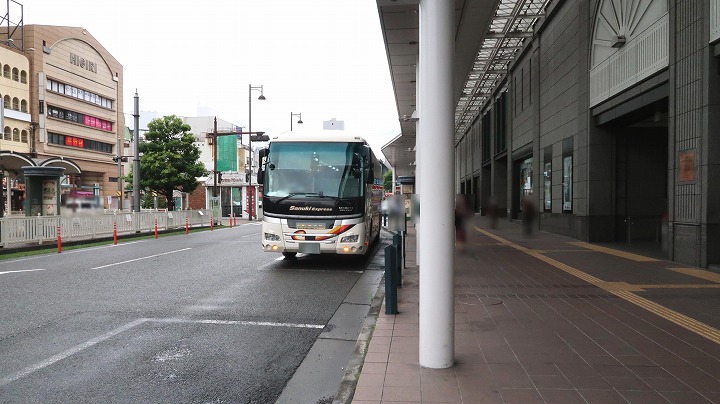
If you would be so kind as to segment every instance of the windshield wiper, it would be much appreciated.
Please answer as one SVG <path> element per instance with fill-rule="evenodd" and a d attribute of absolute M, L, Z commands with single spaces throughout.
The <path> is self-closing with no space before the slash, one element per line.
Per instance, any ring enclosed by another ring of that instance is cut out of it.
<path fill-rule="evenodd" d="M 316 194 L 301 192 L 292 192 L 294 193 L 289 193 L 289 194 L 283 197 L 282 197 L 276 201 L 275 202 L 275 203 L 279 203 L 291 197 L 299 195 L 316 195 Z"/>

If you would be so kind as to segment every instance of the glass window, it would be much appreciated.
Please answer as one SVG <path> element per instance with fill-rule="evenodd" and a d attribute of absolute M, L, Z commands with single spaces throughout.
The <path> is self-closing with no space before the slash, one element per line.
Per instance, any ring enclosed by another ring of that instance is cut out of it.
<path fill-rule="evenodd" d="M 27 113 L 28 112 L 27 105 L 27 101 L 23 99 L 22 101 L 21 99 L 21 112 Z"/>
<path fill-rule="evenodd" d="M 531 195 L 533 192 L 533 159 L 529 158 L 521 162 L 520 169 L 520 184 L 521 188 L 520 192 L 521 196 L 527 195 Z"/>
<path fill-rule="evenodd" d="M 20 134 L 18 129 L 16 128 L 15 127 L 12 131 L 12 140 L 16 142 L 19 142 L 20 140 Z"/>
<path fill-rule="evenodd" d="M 52 81 L 50 80 L 49 79 L 46 83 L 46 88 L 47 90 L 51 90 L 52 88 Z"/>
<path fill-rule="evenodd" d="M 21 142 L 24 143 L 28 143 L 28 132 L 26 130 L 22 130 L 21 135 Z"/>
<path fill-rule="evenodd" d="M 59 90 L 59 83 L 55 81 L 52 81 L 52 91 L 58 92 Z"/>
<path fill-rule="evenodd" d="M 547 161 L 544 165 L 543 175 L 544 181 L 544 209 L 547 211 L 551 211 L 552 207 L 552 165 L 551 161 Z"/>
<path fill-rule="evenodd" d="M 27 83 L 27 72 L 23 70 L 22 70 L 20 74 L 21 83 Z"/>
<path fill-rule="evenodd" d="M 270 147 L 267 169 L 266 196 L 283 197 L 290 196 L 298 198 L 317 197 L 329 197 L 352 198 L 362 196 L 362 144 L 337 142 L 329 143 L 293 142 L 273 143 Z"/>
<path fill-rule="evenodd" d="M 5 65 L 3 68 L 3 75 L 5 78 L 9 78 L 11 77 L 10 72 L 10 67 L 9 65 Z"/>
<path fill-rule="evenodd" d="M 16 97 L 14 97 L 12 101 L 12 109 L 16 111 L 19 111 L 20 109 L 19 103 L 20 105 L 20 103 L 18 98 Z"/>
<path fill-rule="evenodd" d="M 6 95 L 4 98 L 4 108 L 9 109 L 10 109 L 11 105 L 11 99 L 9 95 Z"/>
<path fill-rule="evenodd" d="M 572 212 L 572 184 L 573 186 L 572 177 L 572 155 L 568 155 L 563 157 L 563 182 L 562 186 L 563 192 L 563 212 Z"/>
<path fill-rule="evenodd" d="M 4 133 L 3 140 L 11 140 L 11 130 L 9 126 L 6 126 L 4 129 Z"/>
<path fill-rule="evenodd" d="M 19 81 L 19 69 L 15 68 L 13 68 L 12 71 L 12 80 L 17 81 Z"/>

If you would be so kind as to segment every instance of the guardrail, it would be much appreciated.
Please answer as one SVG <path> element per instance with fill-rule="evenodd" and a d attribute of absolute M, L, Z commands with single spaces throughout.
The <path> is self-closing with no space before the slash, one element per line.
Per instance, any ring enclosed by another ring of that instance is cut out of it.
<path fill-rule="evenodd" d="M 210 225 L 211 209 L 199 210 L 136 212 L 122 212 L 67 216 L 50 216 L 22 217 L 16 216 L 0 218 L 0 247 L 6 247 L 17 244 L 53 242 L 57 240 L 59 227 L 61 237 L 65 241 L 113 236 L 114 227 L 117 227 L 117 234 L 128 233 L 149 232 L 154 231 L 156 221 L 159 230 L 179 229 L 185 227 L 187 221 L 188 226 Z"/>

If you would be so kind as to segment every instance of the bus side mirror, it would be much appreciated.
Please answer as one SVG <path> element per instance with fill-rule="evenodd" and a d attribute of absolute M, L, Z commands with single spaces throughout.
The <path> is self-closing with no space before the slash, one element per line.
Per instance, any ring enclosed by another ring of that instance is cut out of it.
<path fill-rule="evenodd" d="M 268 148 L 264 148 L 259 150 L 259 157 L 257 177 L 257 182 L 258 184 L 262 184 L 264 183 L 264 179 L 265 169 L 264 170 L 266 160 L 268 155 Z"/>
<path fill-rule="evenodd" d="M 369 146 L 363 146 L 363 169 L 365 181 L 366 184 L 374 184 L 374 175 L 372 154 L 371 150 Z"/>

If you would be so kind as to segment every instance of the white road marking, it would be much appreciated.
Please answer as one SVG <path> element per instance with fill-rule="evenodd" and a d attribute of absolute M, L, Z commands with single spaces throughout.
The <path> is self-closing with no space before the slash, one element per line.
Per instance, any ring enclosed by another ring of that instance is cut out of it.
<path fill-rule="evenodd" d="M 139 241 L 123 242 L 116 245 L 110 244 L 111 245 L 91 247 L 76 249 L 63 252 L 62 255 L 74 254 L 92 251 L 100 249 L 111 248 L 145 242 L 149 240 L 137 240 Z M 20 262 L 43 258 L 56 254 L 52 252 L 48 252 L 48 254 L 42 254 L 10 260 L 1 260 L 0 258 L 0 263 L 11 263 Z"/>
<path fill-rule="evenodd" d="M 244 238 L 247 237 L 253 237 L 259 235 L 257 234 L 251 234 L 242 236 L 240 236 Z"/>
<path fill-rule="evenodd" d="M 41 361 L 13 374 L 0 378 L 0 386 L 3 386 L 49 366 L 79 352 L 84 350 L 123 332 L 139 325 L 147 321 L 146 319 L 140 319 L 124 325 L 100 336 L 87 341 L 51 357 L 45 360 Z"/>
<path fill-rule="evenodd" d="M 226 320 L 197 320 L 177 318 L 166 318 L 164 319 L 146 319 L 149 321 L 167 323 L 178 323 L 201 324 L 226 325 L 238 325 L 261 326 L 277 327 L 298 328 L 321 329 L 325 327 L 324 325 L 314 324 L 283 323 L 273 322 L 244 321 Z"/>
<path fill-rule="evenodd" d="M 24 270 L 20 270 L 6 271 L 0 272 L 0 275 L 7 274 L 16 273 L 27 272 L 44 271 L 47 269 L 28 269 Z"/>
<path fill-rule="evenodd" d="M 126 324 L 106 333 L 82 343 L 64 351 L 7 376 L 0 378 L 0 387 L 4 386 L 54 364 L 88 348 L 92 347 L 121 333 L 148 322 L 163 323 L 196 324 L 227 325 L 260 326 L 314 329 L 323 329 L 325 325 L 315 324 L 281 323 L 273 322 L 245 321 L 217 320 L 196 320 L 176 318 L 141 318 Z"/>
<path fill-rule="evenodd" d="M 151 256 L 142 257 L 130 260 L 123 261 L 115 263 L 105 265 L 91 268 L 92 269 L 100 269 L 113 266 L 120 265 L 128 263 L 147 259 L 162 256 L 171 254 L 184 251 L 190 250 L 192 248 L 185 248 L 181 249 L 158 254 L 150 255 Z"/>

